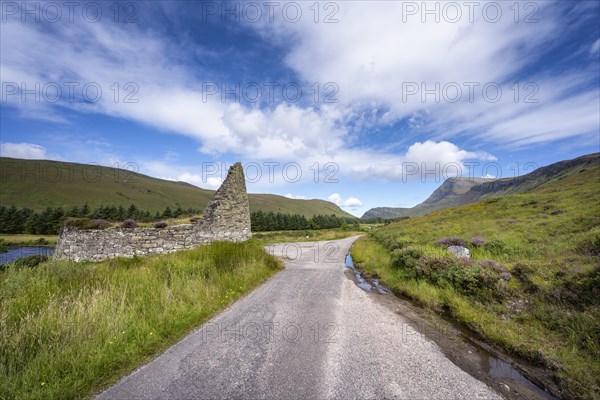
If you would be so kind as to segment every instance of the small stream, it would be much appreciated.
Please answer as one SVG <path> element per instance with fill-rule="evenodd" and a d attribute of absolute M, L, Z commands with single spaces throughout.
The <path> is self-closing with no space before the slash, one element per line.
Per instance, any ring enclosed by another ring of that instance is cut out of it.
<path fill-rule="evenodd" d="M 443 317 L 445 321 L 453 326 L 461 332 L 460 339 L 473 347 L 479 357 L 482 366 L 487 374 L 492 377 L 501 380 L 510 380 L 518 382 L 537 394 L 542 398 L 548 400 L 557 400 L 556 398 L 533 383 L 508 363 L 498 358 L 478 344 L 471 336 L 466 329 L 447 318 Z M 381 285 L 377 279 L 365 279 L 360 271 L 355 266 L 350 253 L 345 256 L 345 263 L 347 267 L 351 269 L 355 277 L 357 286 L 369 293 L 390 294 L 390 290 Z"/>
<path fill-rule="evenodd" d="M 50 256 L 54 254 L 55 248 L 46 246 L 15 246 L 13 247 L 9 247 L 8 251 L 0 254 L 0 264 L 10 263 L 20 258 L 35 255 L 45 255 Z"/>

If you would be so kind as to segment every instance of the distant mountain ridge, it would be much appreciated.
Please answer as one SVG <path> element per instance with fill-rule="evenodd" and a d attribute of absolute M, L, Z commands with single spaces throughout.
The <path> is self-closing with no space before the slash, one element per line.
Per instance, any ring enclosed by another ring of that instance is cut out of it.
<path fill-rule="evenodd" d="M 528 174 L 511 178 L 494 179 L 474 178 L 449 178 L 422 203 L 411 208 L 378 207 L 372 208 L 363 214 L 362 219 L 381 218 L 390 219 L 423 215 L 433 211 L 480 201 L 486 198 L 518 193 L 524 193 L 532 190 L 543 184 L 563 177 L 569 174 L 577 172 L 581 169 L 600 165 L 600 153 L 593 153 L 570 160 L 565 160 L 542 167 Z"/>
<path fill-rule="evenodd" d="M 210 190 L 200 188 L 185 182 L 177 182 L 155 178 L 134 172 L 110 167 L 46 160 L 29 160 L 0 157 L 0 205 L 32 208 L 35 212 L 50 207 L 66 207 L 81 206 L 86 202 L 93 209 L 101 205 L 128 206 L 132 203 L 139 208 L 153 212 L 161 212 L 167 207 L 204 208 L 215 192 Z M 340 217 L 357 218 L 328 201 L 317 199 L 306 200 L 294 199 L 272 194 L 248 194 L 251 211 L 277 212 L 303 215 L 308 218 L 314 215 L 335 215 Z"/>

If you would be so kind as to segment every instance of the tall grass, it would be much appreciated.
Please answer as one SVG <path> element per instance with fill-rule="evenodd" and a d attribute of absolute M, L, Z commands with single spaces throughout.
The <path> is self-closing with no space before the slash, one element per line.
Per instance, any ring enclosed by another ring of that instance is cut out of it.
<path fill-rule="evenodd" d="M 117 379 L 180 338 L 240 296 L 256 286 L 281 268 L 279 261 L 265 252 L 257 243 L 218 243 L 171 254 L 144 258 L 114 259 L 99 263 L 48 262 L 33 268 L 10 267 L 0 274 L 0 398 L 77 398 L 86 396 Z"/>
<path fill-rule="evenodd" d="M 44 235 L 22 234 L 2 234 L 0 237 L 0 242 L 4 242 L 5 244 L 10 246 L 17 245 L 25 245 L 29 246 L 44 245 L 48 245 L 55 246 L 58 240 L 58 235 Z"/>

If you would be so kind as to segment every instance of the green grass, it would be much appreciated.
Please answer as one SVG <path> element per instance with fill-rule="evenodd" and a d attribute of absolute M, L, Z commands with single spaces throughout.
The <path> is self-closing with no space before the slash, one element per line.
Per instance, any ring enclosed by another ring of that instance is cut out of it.
<path fill-rule="evenodd" d="M 0 204 L 7 206 L 27 207 L 39 212 L 48 207 L 81 207 L 86 201 L 92 210 L 101 205 L 111 205 L 127 207 L 133 202 L 138 208 L 152 212 L 161 212 L 167 207 L 204 208 L 215 192 L 199 188 L 188 183 L 163 180 L 132 172 L 121 169 L 93 165 L 43 160 L 25 160 L 1 157 L 0 162 L 0 174 L 3 180 L 0 186 Z M 308 218 L 314 215 L 334 215 L 342 217 L 353 217 L 331 202 L 315 199 L 310 200 L 290 199 L 283 196 L 268 194 L 248 194 L 251 211 L 269 211 L 303 215 Z"/>
<path fill-rule="evenodd" d="M 600 399 L 600 198 L 599 193 L 600 167 L 574 172 L 563 178 L 543 185 L 530 193 L 505 196 L 412 218 L 375 229 L 371 237 L 361 238 L 352 248 L 353 258 L 367 274 L 376 275 L 396 293 L 410 297 L 426 308 L 445 313 L 507 351 L 544 366 L 556 376 L 562 388 L 574 397 Z M 435 243 L 440 239 L 453 236 L 464 240 L 472 252 L 474 261 L 462 264 Z M 511 274 L 509 282 L 500 278 L 500 272 L 477 263 L 484 260 L 494 261 L 503 272 Z M 475 246 L 469 243 L 475 235 L 487 239 L 483 246 Z"/>
<path fill-rule="evenodd" d="M 158 353 L 275 273 L 281 268 L 280 262 L 265 252 L 258 243 L 217 243 L 167 255 L 127 259 L 114 259 L 99 263 L 48 262 L 32 268 L 8 267 L 0 276 L 0 398 L 68 399 L 86 397 L 111 383 Z"/>
<path fill-rule="evenodd" d="M 1 242 L 8 246 L 18 246 L 16 245 L 34 246 L 42 244 L 44 245 L 55 246 L 58 240 L 58 235 L 44 235 L 22 234 L 2 234 L 0 237 L 0 242 Z"/>
<path fill-rule="evenodd" d="M 267 232 L 261 232 L 253 233 L 252 241 L 261 244 L 266 244 L 288 242 L 328 241 L 341 239 L 357 235 L 364 234 L 364 231 L 352 229 L 345 230 L 340 228 L 334 229 L 312 230 L 279 231 Z"/>

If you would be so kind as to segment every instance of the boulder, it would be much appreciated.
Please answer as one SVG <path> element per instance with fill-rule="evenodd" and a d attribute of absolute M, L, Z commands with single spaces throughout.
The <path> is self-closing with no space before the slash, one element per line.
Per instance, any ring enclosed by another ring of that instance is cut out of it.
<path fill-rule="evenodd" d="M 455 255 L 459 258 L 462 258 L 469 259 L 471 256 L 470 250 L 465 247 L 461 246 L 449 246 L 447 250 L 451 253 Z"/>

